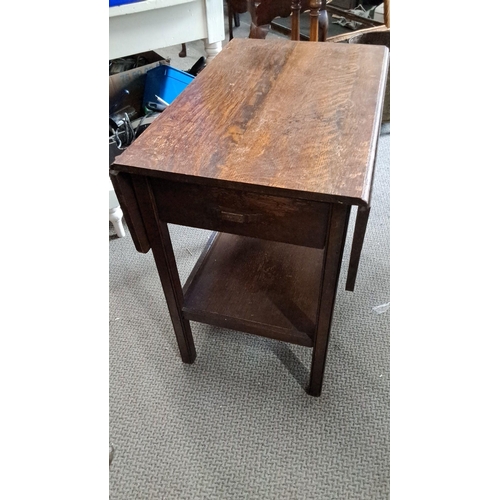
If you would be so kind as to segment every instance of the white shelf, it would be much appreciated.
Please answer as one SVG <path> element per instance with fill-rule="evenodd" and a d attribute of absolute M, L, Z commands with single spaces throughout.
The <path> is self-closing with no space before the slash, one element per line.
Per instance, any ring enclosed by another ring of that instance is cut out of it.
<path fill-rule="evenodd" d="M 181 4 L 191 3 L 196 0 L 145 0 L 143 1 L 126 4 L 109 8 L 109 17 L 113 17 L 118 16 L 137 13 L 155 9 L 165 8 Z"/>

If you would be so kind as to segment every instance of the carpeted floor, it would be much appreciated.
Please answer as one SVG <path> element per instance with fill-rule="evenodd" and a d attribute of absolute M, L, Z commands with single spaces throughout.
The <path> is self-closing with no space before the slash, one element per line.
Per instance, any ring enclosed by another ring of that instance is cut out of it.
<path fill-rule="evenodd" d="M 260 500 L 266 499 L 293 500 L 376 500 L 389 498 L 389 340 L 390 310 L 386 307 L 372 309 L 390 302 L 389 291 L 389 183 L 390 125 L 384 123 L 379 144 L 371 212 L 355 292 L 346 292 L 344 288 L 355 213 L 353 209 L 334 316 L 322 397 L 314 398 L 305 393 L 312 350 L 307 348 L 200 324 L 191 323 L 198 357 L 193 365 L 184 365 L 180 358 L 170 319 L 151 252 L 145 255 L 136 252 L 130 235 L 119 240 L 110 224 L 109 269 L 110 352 L 109 399 L 110 441 L 116 448 L 109 479 L 111 500 L 155 499 Z M 170 225 L 181 281 L 185 280 L 208 238 L 210 232 Z M 192 66 L 204 49 L 201 41 L 188 44 L 188 58 L 178 58 L 179 46 L 164 50 L 162 55 L 172 57 L 171 64 L 181 70 Z M 248 36 L 244 17 L 234 36 Z"/>

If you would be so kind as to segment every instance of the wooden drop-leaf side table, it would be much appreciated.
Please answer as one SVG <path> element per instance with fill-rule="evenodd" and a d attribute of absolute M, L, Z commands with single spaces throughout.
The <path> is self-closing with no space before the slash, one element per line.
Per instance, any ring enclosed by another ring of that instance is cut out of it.
<path fill-rule="evenodd" d="M 109 172 L 137 250 L 144 253 L 152 249 L 183 362 L 192 363 L 197 357 L 189 321 L 202 322 L 313 348 L 308 394 L 320 396 L 335 299 L 351 205 L 358 207 L 346 288 L 352 291 L 368 217 L 388 64 L 388 50 L 381 46 L 337 44 L 275 40 L 233 39 L 144 133 L 115 160 Z M 167 223 L 213 230 L 213 235 L 183 288 L 180 282 Z"/>

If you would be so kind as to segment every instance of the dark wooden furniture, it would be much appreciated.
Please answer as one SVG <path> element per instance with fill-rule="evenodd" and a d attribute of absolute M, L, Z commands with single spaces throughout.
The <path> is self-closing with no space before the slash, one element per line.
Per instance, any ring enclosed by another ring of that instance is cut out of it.
<path fill-rule="evenodd" d="M 309 34 L 307 39 L 311 41 L 326 41 L 328 30 L 328 20 L 326 10 L 326 0 L 248 0 L 247 7 L 250 14 L 251 20 L 250 38 L 263 39 L 266 37 L 269 27 L 273 20 L 278 17 L 285 18 L 291 16 L 291 29 L 280 32 L 290 35 L 291 40 L 297 40 L 304 39 L 300 32 L 300 14 L 309 10 Z M 229 0 L 236 3 L 239 0 Z"/>
<path fill-rule="evenodd" d="M 247 0 L 226 0 L 227 10 L 228 23 L 229 35 L 229 40 L 233 40 L 233 22 L 235 27 L 240 27 L 240 19 L 239 15 L 243 13 L 247 12 Z"/>
<path fill-rule="evenodd" d="M 384 0 L 384 24 L 362 29 L 347 33 L 334 36 L 327 39 L 328 42 L 339 43 L 357 43 L 377 45 L 381 45 L 386 46 L 390 51 L 390 0 Z M 384 106 L 382 122 L 390 122 L 390 69 L 389 71 L 386 86 L 384 101 Z"/>
<path fill-rule="evenodd" d="M 381 46 L 297 42 L 286 40 L 233 39 L 187 88 L 111 166 L 110 174 L 138 252 L 146 252 L 152 248 L 183 362 L 194 363 L 196 354 L 189 321 L 198 321 L 313 348 L 308 394 L 320 396 L 335 299 L 351 205 L 359 206 L 347 288 L 353 289 L 368 214 L 388 64 L 388 50 Z M 183 288 L 179 279 L 168 228 L 168 222 L 216 231 Z M 329 72 L 323 71 L 327 59 Z"/>
<path fill-rule="evenodd" d="M 270 28 L 295 40 L 327 41 L 329 37 L 345 33 L 353 33 L 352 29 L 329 23 L 329 15 L 333 14 L 342 17 L 355 21 L 365 28 L 380 26 L 384 24 L 389 27 L 387 21 L 389 13 L 389 0 L 384 0 L 384 23 L 355 14 L 349 11 L 361 3 L 344 0 L 329 1 L 325 0 L 227 0 L 227 6 L 229 22 L 229 39 L 233 39 L 232 17 L 236 18 L 241 13 L 249 11 L 251 19 L 250 38 L 265 39 Z M 307 24 L 301 21 L 301 17 L 308 18 Z M 300 15 L 307 12 L 307 16 Z"/>
<path fill-rule="evenodd" d="M 362 2 L 355 0 L 329 0 L 329 4 L 338 8 L 347 9 L 353 9 Z"/>

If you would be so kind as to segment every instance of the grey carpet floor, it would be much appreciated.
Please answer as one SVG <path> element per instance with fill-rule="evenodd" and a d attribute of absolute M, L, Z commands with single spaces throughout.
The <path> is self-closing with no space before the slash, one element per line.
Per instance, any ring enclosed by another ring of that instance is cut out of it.
<path fill-rule="evenodd" d="M 305 393 L 311 355 L 311 349 L 196 323 L 192 325 L 198 357 L 193 365 L 185 365 L 181 361 L 152 255 L 136 253 L 130 236 L 118 239 L 110 225 L 109 258 L 109 303 L 110 317 L 109 352 L 109 407 L 110 439 L 117 451 L 110 468 L 110 499 L 149 499 L 326 499 L 389 499 L 389 341 L 390 309 L 379 313 L 372 308 L 389 302 L 389 199 L 390 125 L 384 123 L 381 133 L 374 181 L 372 209 L 355 292 L 344 291 L 355 209 L 352 213 L 334 317 L 322 396 L 314 399 Z M 171 225 L 171 232 L 180 275 L 184 282 L 208 238 L 209 232 Z"/>

